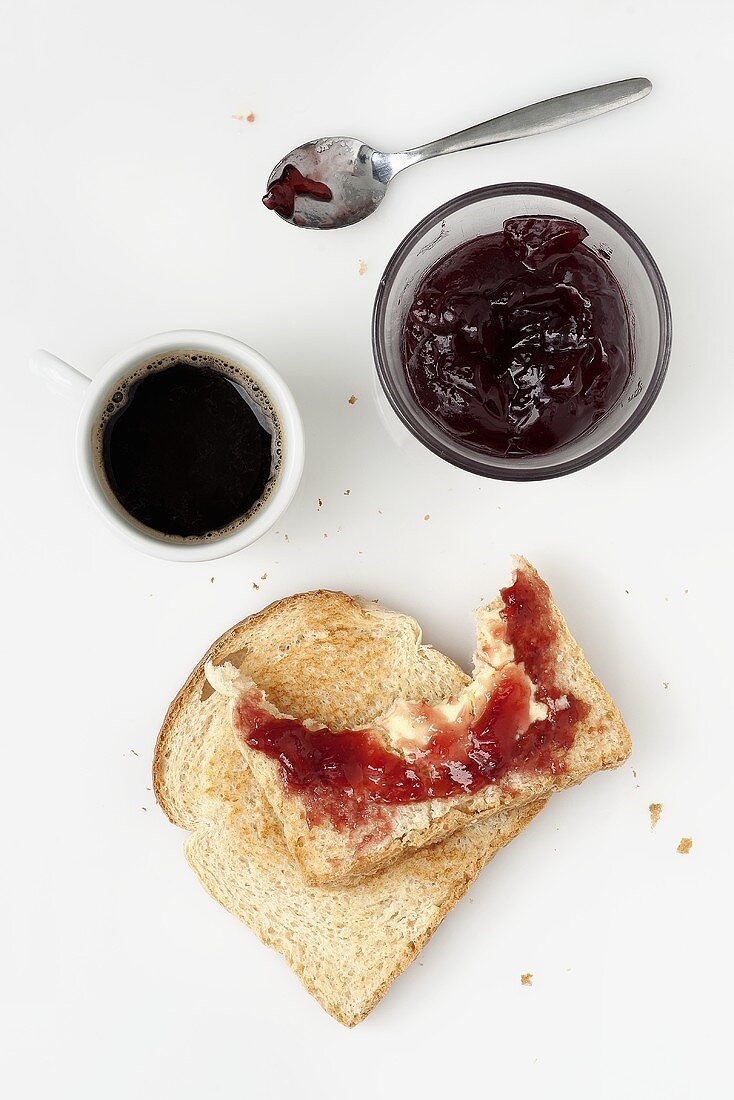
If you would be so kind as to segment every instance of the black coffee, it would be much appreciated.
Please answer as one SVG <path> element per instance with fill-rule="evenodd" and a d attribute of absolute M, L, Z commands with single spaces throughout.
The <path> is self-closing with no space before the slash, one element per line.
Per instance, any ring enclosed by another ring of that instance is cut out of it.
<path fill-rule="evenodd" d="M 182 539 L 209 539 L 243 524 L 269 495 L 279 470 L 282 450 L 277 416 L 269 398 L 249 376 L 228 361 L 187 352 L 157 359 L 140 367 L 119 384 L 107 403 L 98 431 L 98 457 L 107 485 L 119 504 L 137 522 L 167 537 Z"/>

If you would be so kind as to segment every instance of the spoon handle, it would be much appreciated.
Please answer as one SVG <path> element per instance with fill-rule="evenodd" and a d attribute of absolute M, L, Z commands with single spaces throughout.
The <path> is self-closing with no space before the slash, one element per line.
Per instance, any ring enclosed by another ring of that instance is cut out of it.
<path fill-rule="evenodd" d="M 524 107 L 431 143 L 393 156 L 401 168 L 413 163 L 447 153 L 478 147 L 542 133 L 591 118 L 643 98 L 652 90 L 651 82 L 645 78 L 633 78 L 570 93 Z"/>

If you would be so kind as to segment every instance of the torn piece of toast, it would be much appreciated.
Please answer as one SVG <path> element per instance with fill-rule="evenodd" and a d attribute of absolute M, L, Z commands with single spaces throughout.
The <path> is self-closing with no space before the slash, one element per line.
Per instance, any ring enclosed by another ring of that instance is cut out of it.
<path fill-rule="evenodd" d="M 158 739 L 153 768 L 155 796 L 172 823 L 191 831 L 186 843 L 187 859 L 209 893 L 282 955 L 325 1010 L 348 1027 L 363 1019 L 419 951 L 482 868 L 543 807 L 541 802 L 473 824 L 443 841 L 349 887 L 326 888 L 308 885 L 287 849 L 278 820 L 246 766 L 232 734 L 226 701 L 212 691 L 204 676 L 204 661 L 234 661 L 261 683 L 277 706 L 299 713 L 307 710 L 329 726 L 365 723 L 407 692 L 433 701 L 462 688 L 468 678 L 453 662 L 434 650 L 417 648 L 415 624 L 404 616 L 366 609 L 362 603 L 339 593 L 313 592 L 280 601 L 228 631 L 212 646 L 170 706 Z"/>
<path fill-rule="evenodd" d="M 406 670 L 432 666 L 436 652 L 421 644 L 418 626 L 405 616 L 392 616 L 390 652 L 373 652 L 368 630 L 354 672 L 336 667 L 333 680 L 320 684 L 319 693 L 335 692 L 340 704 L 331 728 L 315 710 L 317 700 L 298 703 L 286 689 L 276 701 L 265 688 L 268 665 L 285 657 L 290 643 L 273 636 L 247 668 L 214 660 L 207 666 L 209 679 L 230 702 L 233 727 L 246 762 L 281 822 L 286 843 L 309 882 L 323 884 L 354 882 L 472 822 L 511 806 L 520 807 L 582 780 L 595 771 L 620 765 L 630 752 L 630 738 L 616 707 L 589 667 L 543 581 L 529 563 L 519 558 L 513 582 L 500 599 L 479 612 L 474 680 L 457 692 L 440 693 L 440 677 L 433 676 L 430 695 L 419 695 Z M 369 719 L 361 707 L 349 708 L 350 691 L 360 692 L 361 667 L 389 687 L 390 707 L 375 719 L 376 695 L 372 693 Z M 364 605 L 360 612 L 363 622 L 384 621 L 385 611 Z M 328 604 L 319 610 L 324 646 L 330 645 Z"/>

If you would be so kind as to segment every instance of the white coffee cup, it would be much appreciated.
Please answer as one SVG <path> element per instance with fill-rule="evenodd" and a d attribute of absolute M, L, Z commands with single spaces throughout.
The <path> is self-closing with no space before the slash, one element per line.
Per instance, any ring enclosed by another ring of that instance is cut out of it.
<path fill-rule="evenodd" d="M 117 534 L 139 550 L 156 557 L 178 561 L 205 561 L 229 555 L 251 544 L 273 526 L 289 505 L 298 487 L 304 465 L 304 437 L 301 419 L 291 392 L 273 367 L 257 352 L 234 338 L 208 331 L 180 330 L 151 336 L 112 357 L 91 379 L 67 363 L 42 349 L 31 357 L 31 369 L 42 377 L 57 391 L 76 399 L 81 405 L 76 434 L 76 457 L 78 471 L 85 489 L 105 520 Z M 202 542 L 176 543 L 142 530 L 129 519 L 122 508 L 116 508 L 104 491 L 97 472 L 93 437 L 110 390 L 139 365 L 158 355 L 169 355 L 178 351 L 194 351 L 223 358 L 243 370 L 263 389 L 274 405 L 281 427 L 283 451 L 281 468 L 274 488 L 251 518 L 234 531 Z"/>

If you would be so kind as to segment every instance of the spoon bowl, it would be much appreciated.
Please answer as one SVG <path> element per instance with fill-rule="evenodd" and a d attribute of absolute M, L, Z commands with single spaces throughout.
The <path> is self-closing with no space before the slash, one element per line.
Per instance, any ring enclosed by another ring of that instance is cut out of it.
<path fill-rule="evenodd" d="M 287 166 L 292 165 L 306 178 L 327 183 L 332 193 L 332 199 L 326 202 L 304 195 L 298 195 L 295 201 L 293 216 L 288 220 L 297 227 L 325 229 L 338 228 L 358 222 L 374 212 L 384 196 L 390 176 L 382 180 L 376 173 L 376 166 L 387 159 L 384 154 L 378 154 L 369 146 L 354 137 L 327 137 L 308 142 L 287 154 L 274 168 L 268 180 L 268 191 L 280 177 Z"/>

